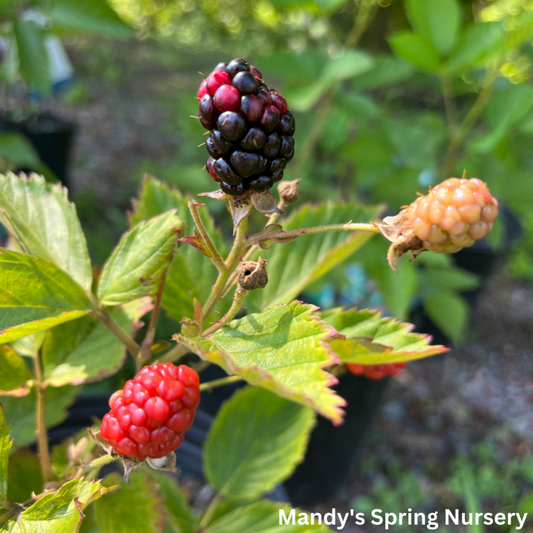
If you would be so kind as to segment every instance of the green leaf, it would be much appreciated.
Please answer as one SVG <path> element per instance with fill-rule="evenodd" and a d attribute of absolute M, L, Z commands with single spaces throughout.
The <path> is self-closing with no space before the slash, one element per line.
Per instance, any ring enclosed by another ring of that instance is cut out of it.
<path fill-rule="evenodd" d="M 129 232 L 125 234 L 104 266 L 98 288 L 98 297 L 104 305 L 116 305 L 137 299 L 149 294 L 156 290 L 167 269 L 177 243 L 177 231 L 181 226 L 181 222 L 173 210 L 147 221 L 139 223 Z"/>
<path fill-rule="evenodd" d="M 343 80 L 355 77 L 371 69 L 373 64 L 372 57 L 362 51 L 353 50 L 345 52 L 341 57 L 328 60 L 321 72 L 317 77 L 315 83 L 310 83 L 300 84 L 294 87 L 287 87 L 285 91 L 286 98 L 291 102 L 291 109 L 303 112 L 310 110 L 318 101 L 334 84 Z"/>
<path fill-rule="evenodd" d="M 493 94 L 483 113 L 485 119 L 492 129 L 488 134 L 475 140 L 471 145 L 472 149 L 481 153 L 485 153 L 493 149 L 513 127 L 516 124 L 529 112 L 533 105 L 533 87 L 526 84 L 521 84 L 517 85 L 511 85 L 504 89 Z"/>
<path fill-rule="evenodd" d="M 32 374 L 29 370 L 24 361 L 10 346 L 4 344 L 0 346 L 0 367 L 2 371 L 0 375 L 0 391 L 10 391 L 17 388 L 29 379 L 32 379 Z"/>
<path fill-rule="evenodd" d="M 70 0 L 55 0 L 53 5 L 52 16 L 54 25 L 64 29 L 76 32 L 86 32 L 91 34 L 114 38 L 127 38 L 133 35 L 133 31 L 117 14 L 109 5 L 106 0 L 77 0 L 73 2 Z"/>
<path fill-rule="evenodd" d="M 55 265 L 65 271 L 86 291 L 90 290 L 92 281 L 92 271 L 86 241 L 77 216 L 75 205 L 68 201 L 67 190 L 59 184 L 49 184 L 42 176 L 32 175 L 28 180 L 10 173 L 5 176 L 0 175 L 0 211 L 4 216 L 8 228 L 27 253 L 37 256 Z"/>
<path fill-rule="evenodd" d="M 364 52 L 356 50 L 351 50 L 338 57 L 330 59 L 326 64 L 320 78 L 327 80 L 329 84 L 352 78 L 370 70 L 373 65 L 373 60 L 371 56 Z"/>
<path fill-rule="evenodd" d="M 192 317 L 194 312 L 193 307 L 194 296 L 200 301 L 205 301 L 209 295 L 218 275 L 216 267 L 197 250 L 193 247 L 188 245 L 181 245 L 176 252 L 167 276 L 162 301 L 162 306 L 170 317 L 179 321 L 185 316 Z M 130 223 L 135 224 L 159 215 L 172 209 L 176 209 L 181 220 L 183 229 L 182 235 L 192 235 L 194 223 L 187 204 L 191 197 L 182 195 L 178 190 L 169 188 L 166 184 L 151 177 L 145 177 L 139 199 L 134 202 L 134 209 L 130 216 Z M 213 220 L 206 209 L 200 212 L 204 223 L 215 245 L 221 253 L 225 252 L 224 245 L 220 231 L 216 229 Z"/>
<path fill-rule="evenodd" d="M 26 446 L 36 441 L 37 437 L 35 415 L 36 395 L 34 387 L 28 395 L 21 397 L 1 396 L 1 402 L 4 406 L 6 420 L 11 423 L 11 434 L 14 440 L 14 445 L 18 447 L 22 446 Z M 61 388 L 47 388 L 45 397 L 46 419 L 46 426 L 50 427 L 58 424 L 66 418 L 66 410 L 70 405 L 79 391 L 79 387 L 74 387 L 68 386 Z"/>
<path fill-rule="evenodd" d="M 7 493 L 8 489 L 8 461 L 10 452 L 13 442 L 10 438 L 10 426 L 6 425 L 6 421 L 2 404 L 0 404 L 0 507 L 5 509 L 9 508 Z"/>
<path fill-rule="evenodd" d="M 76 385 L 105 378 L 117 372 L 124 364 L 126 357 L 125 347 L 120 340 L 99 321 L 87 317 L 83 317 L 77 320 L 66 323 L 51 329 L 48 333 L 42 351 L 45 380 L 49 386 L 59 387 L 69 384 Z M 114 309 L 110 313 L 113 319 L 129 334 L 133 333 L 140 318 L 150 310 L 151 305 L 148 297 Z"/>
<path fill-rule="evenodd" d="M 268 261 L 269 284 L 263 289 L 248 295 L 248 305 L 255 310 L 266 309 L 278 303 L 288 303 L 300 294 L 308 286 L 322 277 L 353 254 L 371 238 L 373 234 L 368 232 L 350 232 L 340 231 L 301 236 L 292 242 L 274 245 L 270 250 L 262 250 L 257 254 Z M 354 203 L 328 203 L 317 205 L 306 205 L 294 211 L 283 225 L 285 231 L 320 225 L 353 222 L 370 222 L 382 209 L 378 206 L 364 207 Z"/>
<path fill-rule="evenodd" d="M 339 8 L 339 7 L 347 2 L 347 0 L 314 0 L 315 5 L 323 12 L 331 12 Z"/>
<path fill-rule="evenodd" d="M 326 78 L 320 78 L 316 81 L 305 85 L 289 86 L 285 89 L 284 93 L 287 100 L 291 102 L 291 109 L 295 111 L 305 112 L 309 111 L 328 90 L 332 86 Z"/>
<path fill-rule="evenodd" d="M 501 49 L 505 34 L 503 26 L 501 22 L 490 22 L 481 24 L 477 23 L 467 28 L 458 43 L 446 66 L 447 72 L 458 72 L 476 67 L 478 63 L 484 60 L 490 54 Z"/>
<path fill-rule="evenodd" d="M 16 353 L 23 356 L 34 357 L 40 349 L 43 343 L 45 336 L 45 332 L 41 330 L 41 332 L 31 335 L 26 336 L 15 340 L 10 343 L 11 346 Z"/>
<path fill-rule="evenodd" d="M 219 365 L 230 374 L 238 375 L 253 385 L 259 385 L 281 396 L 310 407 L 337 423 L 341 422 L 343 400 L 327 387 L 336 380 L 322 369 L 335 363 L 324 342 L 333 332 L 311 314 L 315 307 L 294 301 L 290 304 L 279 305 L 259 314 L 251 314 L 241 319 L 232 321 L 229 325 L 218 330 L 211 339 L 176 337 L 188 346 L 203 359 Z"/>
<path fill-rule="evenodd" d="M 167 522 L 172 524 L 174 530 L 178 530 L 181 533 L 195 533 L 198 520 L 194 516 L 191 508 L 176 481 L 175 478 L 157 471 L 151 470 L 150 475 L 157 483 L 156 489 L 163 497 L 165 503 Z"/>
<path fill-rule="evenodd" d="M 422 294 L 424 309 L 433 322 L 451 339 L 456 342 L 460 341 L 463 337 L 464 331 L 469 318 L 469 313 L 468 306 L 463 297 L 443 290 L 443 291 L 434 293 L 427 295 Z"/>
<path fill-rule="evenodd" d="M 20 72 L 23 79 L 28 85 L 35 88 L 44 93 L 49 93 L 51 84 L 50 71 L 50 62 L 48 53 L 45 42 L 45 36 L 43 30 L 35 20 L 16 18 L 13 24 L 14 33 L 17 45 Z"/>
<path fill-rule="evenodd" d="M 103 480 L 103 484 L 108 487 L 119 485 L 121 489 L 117 492 L 113 492 L 107 497 L 96 502 L 94 506 L 94 513 L 100 533 L 157 533 L 163 531 L 165 521 L 162 512 L 163 500 L 153 479 L 142 470 L 138 470 L 131 477 L 129 485 L 125 483 L 121 476 L 117 473 L 108 474 Z"/>
<path fill-rule="evenodd" d="M 380 311 L 354 309 L 346 311 L 339 308 L 320 313 L 324 322 L 336 329 L 343 338 L 334 338 L 329 341 L 332 349 L 338 355 L 342 362 L 372 365 L 403 362 L 427 357 L 448 351 L 444 346 L 430 346 L 431 337 L 410 332 L 413 326 L 407 323 L 400 322 L 393 318 L 382 318 Z"/>
<path fill-rule="evenodd" d="M 97 500 L 108 492 L 98 481 L 87 481 L 83 479 L 74 479 L 64 484 L 57 493 L 46 494 L 30 507 L 18 515 L 16 519 L 7 522 L 2 531 L 9 533 L 71 533 L 77 531 L 84 517 L 83 511 L 88 504 Z"/>
<path fill-rule="evenodd" d="M 440 61 L 438 52 L 430 41 L 422 35 L 408 31 L 400 31 L 391 35 L 388 39 L 391 47 L 397 56 L 423 71 L 434 72 L 438 70 L 440 65 Z"/>
<path fill-rule="evenodd" d="M 79 317 L 90 311 L 91 305 L 83 289 L 62 270 L 40 258 L 0 249 L 0 323 L 3 328 L 0 332 L 0 343 L 7 342 L 47 329 L 59 324 Z"/>
<path fill-rule="evenodd" d="M 426 0 L 407 0 L 407 12 L 416 30 L 433 44 L 438 51 L 443 55 L 448 54 L 451 50 L 456 42 L 459 31 L 461 19 L 460 7 L 457 0 L 432 0 L 429 2 Z"/>
<path fill-rule="evenodd" d="M 263 501 L 247 506 L 238 508 L 219 519 L 207 527 L 206 533 L 255 533 L 307 533 L 311 532 L 326 533 L 332 531 L 325 526 L 316 524 L 311 526 L 312 519 L 309 514 L 294 508 L 267 501 Z M 289 525 L 284 521 L 289 519 Z M 279 511 L 283 510 L 283 516 Z"/>
<path fill-rule="evenodd" d="M 373 68 L 369 71 L 360 75 L 354 80 L 356 85 L 360 88 L 371 89 L 383 87 L 406 80 L 411 77 L 414 71 L 412 65 L 392 56 L 385 55 L 379 56 L 373 58 L 374 62 Z"/>
<path fill-rule="evenodd" d="M 16 451 L 9 456 L 8 473 L 9 483 L 7 492 L 9 501 L 22 503 L 31 498 L 31 493 L 40 494 L 44 487 L 44 483 L 39 458 L 28 450 L 21 449 Z"/>
<path fill-rule="evenodd" d="M 314 424 L 313 411 L 297 405 L 262 389 L 249 387 L 235 393 L 219 412 L 210 430 L 204 451 L 204 466 L 207 478 L 217 491 L 230 498 L 241 499 L 253 499 L 268 491 L 289 476 L 295 467 L 303 458 L 310 432 Z"/>
<path fill-rule="evenodd" d="M 22 134 L 18 132 L 4 132 L 0 134 L 0 156 L 11 163 L 21 166 L 34 167 L 39 164 L 39 156 L 35 149 L 28 139 Z"/>

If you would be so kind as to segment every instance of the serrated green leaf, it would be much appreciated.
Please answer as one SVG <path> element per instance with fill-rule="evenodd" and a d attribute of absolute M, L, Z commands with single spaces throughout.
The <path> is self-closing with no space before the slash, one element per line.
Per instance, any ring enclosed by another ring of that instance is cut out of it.
<path fill-rule="evenodd" d="M 129 232 L 125 234 L 104 266 L 98 288 L 98 297 L 104 305 L 116 305 L 135 300 L 151 293 L 158 287 L 162 277 L 167 269 L 177 243 L 177 231 L 181 226 L 181 221 L 173 210 L 153 218 L 146 222 L 140 222 Z"/>
<path fill-rule="evenodd" d="M 10 426 L 6 424 L 6 420 L 2 404 L 0 404 L 0 509 L 7 509 L 9 506 L 7 493 L 8 489 L 8 463 L 10 451 L 13 443 L 10 439 Z"/>
<path fill-rule="evenodd" d="M 229 513 L 207 527 L 206 533 L 306 533 L 310 532 L 327 533 L 332 531 L 325 526 L 316 524 L 311 525 L 311 515 L 288 506 L 284 506 L 268 501 L 262 501 L 249 506 L 241 507 Z M 279 513 L 283 509 L 283 516 Z M 289 525 L 284 521 L 288 519 Z M 292 520 L 294 514 L 294 525 Z"/>
<path fill-rule="evenodd" d="M 50 62 L 47 48 L 45 42 L 45 36 L 42 28 L 35 20 L 18 18 L 13 23 L 14 34 L 16 39 L 19 63 L 19 69 L 23 79 L 30 86 L 35 88 L 44 93 L 49 93 L 51 84 L 50 71 Z"/>
<path fill-rule="evenodd" d="M 36 404 L 36 395 L 34 387 L 27 395 L 22 397 L 0 396 L 0 400 L 4 407 L 6 420 L 11 424 L 11 435 L 14 440 L 15 447 L 26 446 L 36 441 L 37 437 L 35 408 Z M 60 388 L 47 388 L 45 394 L 46 426 L 50 427 L 58 424 L 64 420 L 67 414 L 66 410 L 70 405 L 79 391 L 79 387 L 68 386 Z"/>
<path fill-rule="evenodd" d="M 10 345 L 14 350 L 19 355 L 31 357 L 35 356 L 40 349 L 43 343 L 45 336 L 45 331 L 41 331 L 32 335 L 25 336 L 10 342 Z"/>
<path fill-rule="evenodd" d="M 61 323 L 80 317 L 90 311 L 91 305 L 86 294 L 81 287 L 64 272 L 54 265 L 40 258 L 0 249 L 0 322 L 2 329 L 0 333 L 0 343 L 8 342 L 27 335 L 48 329 Z"/>
<path fill-rule="evenodd" d="M 0 391 L 10 391 L 20 386 L 27 380 L 32 378 L 32 374 L 26 365 L 24 361 L 10 346 L 4 344 L 0 346 L 0 367 L 1 371 L 0 378 Z"/>
<path fill-rule="evenodd" d="M 427 357 L 448 351 L 446 347 L 430 345 L 431 337 L 410 332 L 413 326 L 407 323 L 400 322 L 393 318 L 381 318 L 381 311 L 361 310 L 354 309 L 346 311 L 339 308 L 320 313 L 324 322 L 337 330 L 345 338 L 333 338 L 329 341 L 331 346 L 342 362 L 364 364 L 368 365 L 394 363 L 409 361 Z"/>
<path fill-rule="evenodd" d="M 177 525 L 177 529 L 182 533 L 195 533 L 198 521 L 193 514 L 191 508 L 176 481 L 176 479 L 163 473 L 151 470 L 149 474 L 157 482 L 156 490 L 162 494 L 166 509 L 167 521 Z"/>
<path fill-rule="evenodd" d="M 163 512 L 164 502 L 153 479 L 142 470 L 138 470 L 130 477 L 130 485 L 126 484 L 120 475 L 116 473 L 109 474 L 103 479 L 103 484 L 108 487 L 115 485 L 120 485 L 120 490 L 109 494 L 106 498 L 94 503 L 94 513 L 100 533 L 155 533 L 162 532 L 165 524 Z"/>
<path fill-rule="evenodd" d="M 78 0 L 74 1 L 68 0 L 55 0 L 53 5 L 52 14 L 52 18 L 55 25 L 63 29 L 79 32 L 86 32 L 91 34 L 114 38 L 127 38 L 133 35 L 133 31 L 117 14 L 109 5 L 106 0 Z"/>
<path fill-rule="evenodd" d="M 440 65 L 440 61 L 438 52 L 430 41 L 420 34 L 408 31 L 400 31 L 391 35 L 388 39 L 390 45 L 396 55 L 407 62 L 424 71 L 430 72 L 434 72 L 438 70 Z"/>
<path fill-rule="evenodd" d="M 125 348 L 121 341 L 99 321 L 87 317 L 83 317 L 77 320 L 66 323 L 51 329 L 48 333 L 42 349 L 42 353 L 44 376 L 48 386 L 59 387 L 69 384 L 76 385 L 86 382 L 100 380 L 117 372 L 125 362 L 126 356 Z M 148 297 L 111 310 L 110 315 L 128 334 L 132 334 L 140 318 L 150 310 L 151 305 Z"/>
<path fill-rule="evenodd" d="M 312 408 L 336 423 L 340 423 L 344 401 L 328 387 L 335 382 L 335 378 L 322 369 L 334 363 L 324 341 L 332 334 L 331 330 L 310 314 L 316 307 L 295 301 L 289 304 L 278 305 L 260 314 L 251 314 L 241 319 L 232 321 L 229 325 L 218 330 L 211 339 L 176 337 L 188 346 L 203 359 L 219 365 L 230 374 L 238 375 L 253 385 L 258 385 L 279 395 Z"/>
<path fill-rule="evenodd" d="M 457 0 L 432 0 L 429 2 L 426 0 L 407 0 L 407 12 L 416 30 L 432 43 L 439 52 L 444 55 L 448 54 L 451 50 L 456 42 L 460 26 L 461 18 L 460 7 Z"/>
<path fill-rule="evenodd" d="M 86 291 L 90 290 L 92 281 L 92 271 L 85 238 L 78 219 L 75 205 L 68 200 L 66 189 L 59 184 L 49 184 L 42 176 L 32 175 L 28 180 L 10 173 L 5 176 L 0 174 L 0 213 L 3 213 L 8 228 L 27 253 L 37 256 L 55 265 L 66 272 Z"/>
<path fill-rule="evenodd" d="M 205 301 L 210 293 L 218 274 L 216 267 L 197 250 L 193 247 L 188 245 L 181 245 L 176 252 L 167 276 L 162 301 L 162 306 L 170 317 L 180 321 L 184 316 L 193 317 L 193 298 L 195 297 L 200 301 Z M 130 217 L 130 223 L 135 224 L 161 214 L 175 208 L 183 224 L 182 236 L 192 235 L 194 223 L 187 204 L 191 197 L 182 195 L 178 190 L 169 188 L 165 183 L 147 176 L 143 181 L 141 192 L 138 200 L 134 202 L 134 209 Z M 226 252 L 220 231 L 215 228 L 214 222 L 206 209 L 201 209 L 200 213 L 203 221 L 217 248 L 221 253 Z"/>
<path fill-rule="evenodd" d="M 268 261 L 269 283 L 262 291 L 256 291 L 248 296 L 248 307 L 254 310 L 263 310 L 279 303 L 288 303 L 300 294 L 308 286 L 322 277 L 353 254 L 371 238 L 373 234 L 366 232 L 348 232 L 340 231 L 302 236 L 292 242 L 274 245 L 270 250 L 262 250 L 257 254 Z M 306 205 L 295 211 L 282 226 L 285 231 L 320 225 L 353 222 L 370 222 L 382 209 L 377 206 L 364 207 L 354 203 L 328 203 L 316 205 Z"/>
<path fill-rule="evenodd" d="M 425 295 L 421 294 L 424 305 L 424 309 L 433 322 L 451 339 L 456 342 L 462 339 L 469 316 L 469 311 L 468 306 L 464 298 L 456 294 L 450 293 L 446 291 L 440 291 Z"/>
<path fill-rule="evenodd" d="M 297 405 L 260 388 L 249 387 L 235 393 L 219 412 L 210 430 L 204 450 L 204 466 L 207 478 L 217 491 L 230 498 L 241 499 L 255 499 L 288 477 L 298 463 L 302 460 L 314 421 L 313 411 Z"/>
<path fill-rule="evenodd" d="M 74 479 L 64 484 L 57 493 L 47 494 L 39 499 L 30 507 L 21 513 L 15 519 L 8 521 L 2 530 L 11 533 L 72 533 L 78 530 L 84 516 L 83 511 L 88 504 L 97 500 L 108 492 L 98 481 L 87 481 L 83 479 Z"/>
<path fill-rule="evenodd" d="M 504 39 L 505 33 L 503 26 L 501 22 L 490 22 L 481 24 L 479 23 L 474 24 L 467 28 L 457 45 L 446 66 L 447 72 L 457 72 L 475 67 L 481 61 L 494 52 L 500 50 Z"/>
<path fill-rule="evenodd" d="M 18 132 L 4 132 L 0 134 L 0 156 L 10 162 L 21 166 L 34 167 L 39 164 L 39 156 L 35 149 L 28 139 L 22 134 Z"/>

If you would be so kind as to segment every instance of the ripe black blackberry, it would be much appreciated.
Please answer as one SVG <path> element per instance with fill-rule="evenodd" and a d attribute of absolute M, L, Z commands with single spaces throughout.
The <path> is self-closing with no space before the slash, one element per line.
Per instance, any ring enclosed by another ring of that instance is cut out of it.
<path fill-rule="evenodd" d="M 242 59 L 235 59 L 228 63 L 219 63 L 208 77 L 201 84 L 198 92 L 199 106 L 199 117 L 202 125 L 211 132 L 206 141 L 206 146 L 209 156 L 206 167 L 213 179 L 218 182 L 222 191 L 233 196 L 240 196 L 248 190 L 256 192 L 265 192 L 282 179 L 284 170 L 294 154 L 294 140 L 295 122 L 282 95 L 264 85 L 260 71 Z"/>

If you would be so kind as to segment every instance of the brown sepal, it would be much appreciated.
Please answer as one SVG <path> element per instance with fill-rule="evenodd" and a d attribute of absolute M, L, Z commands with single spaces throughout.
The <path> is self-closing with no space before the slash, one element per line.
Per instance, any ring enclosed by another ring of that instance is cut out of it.
<path fill-rule="evenodd" d="M 398 215 L 387 217 L 383 220 L 382 224 L 378 224 L 381 233 L 392 243 L 387 254 L 388 263 L 395 273 L 397 273 L 396 267 L 401 258 L 408 252 L 410 252 L 411 260 L 416 258 L 422 252 L 426 250 L 422 242 L 415 234 L 409 222 L 407 209 L 403 209 Z"/>

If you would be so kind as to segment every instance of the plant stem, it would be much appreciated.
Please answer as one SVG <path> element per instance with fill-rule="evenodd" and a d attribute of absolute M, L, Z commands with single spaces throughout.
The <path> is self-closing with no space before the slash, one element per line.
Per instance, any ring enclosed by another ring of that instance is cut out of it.
<path fill-rule="evenodd" d="M 138 363 L 141 351 L 141 347 L 120 327 L 110 315 L 108 311 L 105 307 L 101 307 L 96 314 L 97 316 L 108 329 L 123 343 L 134 358 Z"/>
<path fill-rule="evenodd" d="M 247 241 L 251 243 L 257 244 L 265 241 L 274 240 L 277 242 L 282 242 L 293 239 L 300 236 L 305 235 L 337 231 L 361 231 L 379 233 L 380 231 L 377 224 L 369 223 L 350 223 L 352 222 L 344 224 L 333 224 L 299 229 L 286 232 L 281 232 L 274 234 L 267 234 L 263 235 L 260 233 L 247 237 Z"/>
<path fill-rule="evenodd" d="M 199 386 L 201 391 L 208 390 L 223 386 L 239 381 L 244 380 L 241 376 L 233 375 L 222 378 L 208 382 L 203 383 Z"/>
<path fill-rule="evenodd" d="M 246 236 L 247 230 L 247 218 L 244 218 L 237 227 L 234 243 L 229 255 L 225 263 L 226 269 L 220 272 L 212 291 L 202 309 L 204 320 L 208 317 L 217 303 L 223 296 L 226 283 L 240 261 L 244 251 L 248 245 Z"/>
<path fill-rule="evenodd" d="M 438 174 L 440 178 L 448 175 L 453 169 L 457 162 L 458 152 L 462 144 L 478 119 L 481 113 L 489 101 L 500 67 L 499 62 L 487 75 L 484 87 L 480 93 L 461 124 L 455 132 L 450 132 L 450 140 L 445 155 L 439 168 Z"/>
<path fill-rule="evenodd" d="M 347 47 L 356 47 L 360 39 L 366 30 L 377 8 L 377 4 L 372 0 L 361 0 L 361 4 L 357 13 L 354 24 L 350 33 L 347 38 L 345 43 Z"/>
<path fill-rule="evenodd" d="M 48 438 L 46 426 L 45 395 L 46 388 L 44 383 L 42 369 L 38 352 L 33 358 L 35 377 L 35 383 L 37 399 L 37 406 L 36 410 L 37 420 L 38 450 L 43 479 L 45 483 L 53 480 L 54 476 L 51 465 L 48 442 Z"/>
<path fill-rule="evenodd" d="M 139 355 L 138 366 L 141 367 L 149 361 L 151 357 L 151 350 L 155 339 L 155 335 L 158 318 L 161 307 L 162 298 L 167 274 L 170 267 L 171 262 L 169 262 L 163 274 L 155 300 L 151 318 Z"/>
<path fill-rule="evenodd" d="M 193 200 L 190 200 L 188 204 L 191 214 L 198 229 L 211 255 L 210 258 L 220 272 L 224 271 L 226 268 L 224 261 L 213 242 L 201 218 L 198 208 L 198 204 Z"/>
<path fill-rule="evenodd" d="M 167 352 L 160 357 L 161 358 L 156 359 L 155 363 L 174 362 L 186 354 L 190 352 L 189 348 L 179 343 L 176 345 Z"/>
<path fill-rule="evenodd" d="M 443 75 L 441 78 L 441 84 L 447 120 L 448 128 L 450 135 L 450 137 L 454 135 L 457 127 L 457 115 L 455 103 L 452 92 L 449 78 Z"/>
<path fill-rule="evenodd" d="M 315 117 L 315 119 L 303 145 L 299 151 L 292 165 L 291 175 L 298 175 L 302 170 L 305 164 L 310 158 L 323 132 L 329 117 L 334 100 L 338 84 L 335 84 L 323 97 L 319 105 L 319 109 Z"/>
<path fill-rule="evenodd" d="M 200 522 L 198 527 L 201 532 L 209 523 L 212 518 L 217 507 L 221 500 L 221 496 L 218 492 L 213 498 L 210 503 L 205 512 Z"/>
<path fill-rule="evenodd" d="M 241 309 L 247 294 L 247 291 L 243 289 L 239 286 L 236 290 L 232 304 L 228 312 L 224 315 L 222 319 L 214 324 L 212 326 L 202 333 L 202 337 L 207 337 L 211 335 L 217 331 L 217 330 L 231 322 L 240 309 Z"/>

